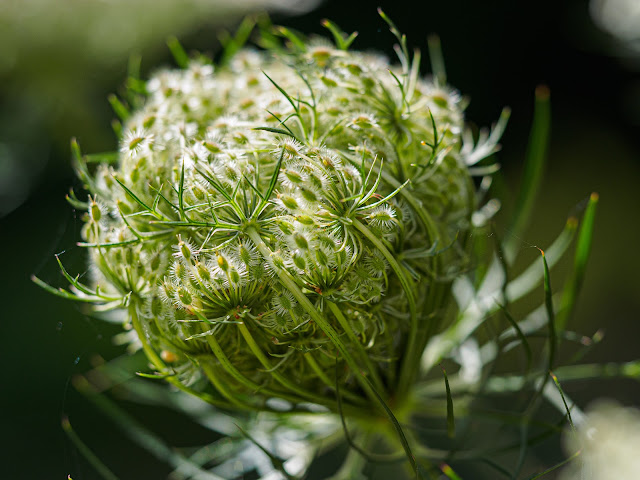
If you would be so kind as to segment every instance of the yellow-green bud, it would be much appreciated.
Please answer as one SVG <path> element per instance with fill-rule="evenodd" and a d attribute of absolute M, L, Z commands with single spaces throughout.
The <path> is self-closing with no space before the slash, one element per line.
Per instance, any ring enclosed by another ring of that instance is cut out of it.
<path fill-rule="evenodd" d="M 90 214 L 91 218 L 95 223 L 99 222 L 102 216 L 102 214 L 100 208 L 96 202 L 92 201 L 90 205 Z"/>
<path fill-rule="evenodd" d="M 298 205 L 297 201 L 292 196 L 286 195 L 282 195 L 281 194 L 280 199 L 285 207 L 291 210 L 295 210 L 299 208 Z"/>
<path fill-rule="evenodd" d="M 177 292 L 180 300 L 184 305 L 190 305 L 192 302 L 192 297 L 188 290 L 184 287 L 180 287 Z"/>
<path fill-rule="evenodd" d="M 228 262 L 225 257 L 218 253 L 217 258 L 217 263 L 220 268 L 222 271 L 227 272 L 229 268 L 229 266 Z"/>
<path fill-rule="evenodd" d="M 298 233 L 294 233 L 293 237 L 295 242 L 298 247 L 299 248 L 305 250 L 309 248 L 309 245 L 307 239 L 302 234 Z"/>
<path fill-rule="evenodd" d="M 306 266 L 306 263 L 304 258 L 297 250 L 293 255 L 293 261 L 296 266 L 300 269 L 304 270 Z"/>

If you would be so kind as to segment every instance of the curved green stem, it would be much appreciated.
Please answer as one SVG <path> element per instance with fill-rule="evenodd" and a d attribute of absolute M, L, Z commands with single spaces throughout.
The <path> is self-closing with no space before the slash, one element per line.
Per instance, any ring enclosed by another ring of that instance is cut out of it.
<path fill-rule="evenodd" d="M 229 401 L 233 405 L 235 409 L 248 410 L 256 410 L 258 408 L 248 404 L 239 399 L 240 396 L 231 391 L 223 379 L 219 378 L 218 372 L 211 366 L 209 358 L 207 360 L 199 362 L 199 365 L 209 380 L 221 395 Z"/>
<path fill-rule="evenodd" d="M 377 389 L 381 392 L 386 391 L 380 377 L 378 371 L 372 363 L 364 348 L 350 325 L 336 304 L 330 301 L 326 301 L 327 305 L 338 321 L 340 325 L 347 335 L 361 360 L 365 365 L 375 387 Z"/>
<path fill-rule="evenodd" d="M 265 369 L 269 371 L 274 378 L 278 382 L 290 391 L 295 393 L 306 401 L 325 406 L 333 411 L 337 411 L 337 402 L 324 398 L 313 392 L 305 390 L 280 373 L 277 369 L 274 369 L 271 363 L 257 344 L 245 324 L 241 323 L 238 327 L 247 344 L 252 352 Z M 362 412 L 350 406 L 349 410 L 351 415 L 361 416 Z"/>
<path fill-rule="evenodd" d="M 327 336 L 331 341 L 343 357 L 354 374 L 355 378 L 374 405 L 379 403 L 378 397 L 372 386 L 362 375 L 360 367 L 346 347 L 335 330 L 324 316 L 319 313 L 318 311 L 296 284 L 294 280 L 289 273 L 275 266 L 271 258 L 272 253 L 255 229 L 249 228 L 246 233 L 255 245 L 265 260 L 270 264 L 282 283 L 294 296 L 299 303 Z"/>
<path fill-rule="evenodd" d="M 376 235 L 358 220 L 353 219 L 353 225 L 359 231 L 380 251 L 396 274 L 405 294 L 409 306 L 410 314 L 410 330 L 408 338 L 408 346 L 403 360 L 397 392 L 401 396 L 408 391 L 412 378 L 415 374 L 416 366 L 412 361 L 416 354 L 419 342 L 417 308 L 412 287 L 403 270 L 395 258 Z"/>
<path fill-rule="evenodd" d="M 304 358 L 312 369 L 324 384 L 332 389 L 336 389 L 334 383 L 321 368 L 311 353 L 312 352 L 308 352 L 304 354 Z M 340 395 L 360 405 L 364 404 L 364 399 L 348 391 L 342 391 Z"/>
<path fill-rule="evenodd" d="M 276 370 L 274 370 L 273 366 L 269 360 L 256 342 L 245 324 L 241 322 L 238 327 L 249 348 L 258 360 L 263 366 L 266 369 L 271 373 L 276 380 L 291 391 L 296 393 L 302 397 L 308 400 L 313 397 L 311 393 L 304 390 L 284 377 Z"/>
<path fill-rule="evenodd" d="M 403 188 L 398 192 L 409 204 L 418 216 L 425 229 L 425 230 L 429 239 L 432 244 L 439 236 L 438 230 L 435 223 L 426 211 L 420 201 L 412 194 L 408 188 Z M 388 173 L 383 171 L 382 173 L 382 177 L 389 185 L 395 189 L 399 189 L 403 183 Z"/>
<path fill-rule="evenodd" d="M 135 305 L 131 305 L 128 310 L 132 320 L 132 325 L 135 330 L 142 345 L 143 350 L 151 363 L 161 372 L 166 372 L 170 370 L 149 343 L 137 313 Z M 173 376 L 168 376 L 166 381 L 182 391 L 199 398 L 204 401 L 214 406 L 221 408 L 233 408 L 233 405 L 220 400 L 208 394 L 196 391 L 186 386 Z"/>
<path fill-rule="evenodd" d="M 244 376 L 231 362 L 222 349 L 218 342 L 212 335 L 208 335 L 207 338 L 209 345 L 220 364 L 227 372 L 230 375 L 241 384 L 255 392 L 261 392 L 268 395 L 289 401 L 295 404 L 304 400 L 284 392 L 278 392 L 257 384 Z"/>

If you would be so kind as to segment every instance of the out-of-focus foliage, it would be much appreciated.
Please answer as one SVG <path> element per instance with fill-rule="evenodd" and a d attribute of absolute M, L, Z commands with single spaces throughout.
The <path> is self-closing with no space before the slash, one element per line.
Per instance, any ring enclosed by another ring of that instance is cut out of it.
<path fill-rule="evenodd" d="M 44 56 L 54 57 L 56 61 L 71 65 L 90 64 L 101 67 L 120 63 L 123 55 L 162 40 L 169 35 L 176 35 L 206 25 L 218 25 L 227 23 L 232 19 L 257 9 L 271 9 L 294 13 L 303 12 L 317 2 L 313 0 L 237 0 L 232 2 L 223 0 L 63 0 L 5 0 L 0 5 L 0 43 L 6 48 L 0 59 L 0 74 L 15 71 L 27 73 L 42 67 L 41 62 Z M 51 78 L 41 78 L 43 82 Z"/>
<path fill-rule="evenodd" d="M 168 36 L 187 34 L 206 27 L 221 27 L 259 9 L 285 13 L 302 13 L 317 4 L 318 0 L 180 0 L 3 0 L 0 4 L 0 218 L 12 211 L 25 201 L 44 175 L 48 166 L 57 175 L 66 170 L 64 165 L 49 165 L 50 157 L 56 157 L 56 150 L 66 149 L 70 135 L 77 135 L 105 148 L 111 141 L 110 131 L 104 128 L 100 114 L 104 114 L 104 93 L 121 78 L 128 57 L 133 53 L 143 53 L 146 58 L 153 58 L 166 49 L 165 41 Z M 77 132 L 77 125 L 84 126 Z"/>

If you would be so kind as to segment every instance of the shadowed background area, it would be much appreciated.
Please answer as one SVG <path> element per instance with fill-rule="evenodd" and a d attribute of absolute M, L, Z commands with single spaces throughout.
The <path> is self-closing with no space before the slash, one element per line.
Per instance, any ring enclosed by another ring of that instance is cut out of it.
<path fill-rule="evenodd" d="M 80 216 L 63 200 L 70 186 L 80 187 L 70 167 L 69 138 L 77 137 L 85 152 L 107 151 L 116 148 L 107 94 L 120 91 L 130 54 L 141 53 L 143 76 L 161 66 L 174 65 L 164 40 L 174 33 L 188 50 L 219 51 L 217 36 L 221 24 L 233 29 L 243 14 L 257 8 L 279 6 L 273 20 L 300 31 L 327 35 L 319 20 L 329 17 L 347 32 L 359 31 L 353 49 L 381 49 L 391 57 L 392 36 L 376 12 L 376 3 L 363 6 L 328 0 L 312 9 L 297 2 L 230 2 L 195 0 L 185 2 L 95 2 L 31 0 L 7 0 L 0 5 L 0 241 L 3 253 L 1 285 L 3 311 L 1 324 L 3 376 L 0 399 L 3 434 L 1 453 L 6 478 L 57 478 L 92 479 L 98 476 L 67 440 L 59 424 L 67 414 L 82 437 L 121 478 L 162 478 L 170 470 L 128 441 L 70 386 L 72 375 L 88 370 L 96 353 L 108 359 L 124 351 L 111 341 L 120 328 L 88 317 L 80 306 L 51 296 L 30 282 L 31 273 L 56 286 L 65 286 L 53 254 L 60 254 L 70 272 L 85 272 L 83 253 L 74 243 L 79 240 Z M 566 219 L 594 190 L 601 195 L 592 254 L 578 308 L 569 328 L 588 335 L 602 328 L 605 340 L 590 352 L 585 361 L 626 361 L 639 357 L 640 311 L 640 226 L 638 222 L 640 167 L 640 76 L 639 19 L 630 0 L 543 2 L 519 7 L 506 0 L 471 2 L 459 0 L 448 2 L 377 2 L 409 38 L 409 45 L 426 51 L 426 35 L 437 32 L 441 39 L 449 82 L 471 99 L 466 118 L 480 127 L 492 124 L 506 104 L 513 112 L 498 155 L 511 193 L 517 190 L 533 108 L 533 91 L 539 83 L 551 89 L 553 120 L 548 166 L 530 227 L 522 238 L 524 261 L 529 262 L 540 255 L 533 245 L 547 246 L 562 228 Z M 640 405 L 639 385 L 628 380 L 574 384 L 567 391 L 582 406 L 600 396 L 617 398 L 621 403 Z M 179 417 L 163 417 L 163 425 L 153 424 L 164 438 L 172 439 L 181 428 Z M 561 458 L 557 441 L 542 446 L 539 452 L 541 466 Z M 130 411 L 153 423 L 154 410 L 131 405 Z M 206 442 L 206 432 L 190 429 L 188 442 Z M 567 266 L 567 261 L 552 272 L 558 286 Z M 498 228 L 498 235 L 508 236 L 510 232 Z M 177 443 L 188 441 L 178 434 Z"/>

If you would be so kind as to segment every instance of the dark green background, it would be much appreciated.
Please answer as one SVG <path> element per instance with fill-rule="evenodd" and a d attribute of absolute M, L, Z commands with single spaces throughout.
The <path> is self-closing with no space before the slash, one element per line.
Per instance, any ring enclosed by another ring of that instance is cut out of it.
<path fill-rule="evenodd" d="M 602 327 L 606 333 L 605 341 L 588 356 L 589 361 L 625 361 L 639 357 L 640 311 L 640 154 L 638 128 L 640 121 L 640 59 L 620 58 L 613 39 L 593 26 L 585 1 L 512 2 L 508 0 L 483 2 L 459 1 L 441 2 L 378 2 L 408 37 L 411 45 L 426 49 L 426 35 L 434 31 L 441 37 L 449 81 L 471 98 L 467 119 L 482 127 L 496 121 L 503 106 L 510 105 L 513 111 L 499 158 L 513 191 L 517 187 L 532 113 L 533 91 L 538 84 L 548 84 L 551 90 L 553 123 L 549 162 L 531 226 L 522 238 L 524 259 L 534 261 L 539 254 L 533 245 L 545 246 L 560 231 L 568 214 L 595 190 L 601 197 L 592 254 L 579 306 L 571 328 L 590 335 Z M 38 169 L 26 202 L 0 220 L 1 359 L 0 407 L 2 477 L 16 479 L 64 479 L 68 473 L 76 480 L 97 478 L 97 474 L 83 461 L 59 428 L 62 415 L 69 415 L 81 436 L 121 478 L 163 478 L 168 468 L 131 444 L 68 384 L 72 375 L 90 369 L 89 358 L 96 353 L 109 357 L 121 352 L 109 340 L 118 328 L 87 317 L 76 304 L 49 295 L 28 281 L 32 273 L 57 286 L 65 286 L 55 263 L 54 253 L 66 252 L 61 256 L 71 272 L 84 272 L 83 252 L 75 246 L 81 222 L 78 215 L 63 199 L 70 186 L 79 186 L 70 168 L 68 138 L 77 136 L 86 153 L 113 149 L 116 141 L 108 125 L 112 117 L 105 96 L 119 89 L 126 72 L 126 56 L 113 68 L 96 71 L 86 65 L 71 62 L 57 66 L 43 54 L 33 69 L 0 76 L 0 143 L 14 145 L 13 154 Z M 276 21 L 302 31 L 321 33 L 320 19 L 330 17 L 346 31 L 360 31 L 355 49 L 381 49 L 391 56 L 393 38 L 376 12 L 376 3 L 362 4 L 329 0 L 313 12 L 298 18 L 276 17 Z M 639 385 L 630 381 L 600 381 L 572 386 L 567 390 L 583 406 L 598 396 L 612 396 L 625 404 L 640 405 Z M 73 81 L 83 85 L 75 101 L 53 94 L 46 105 L 26 89 L 29 77 L 45 71 L 56 82 Z M 171 65 L 170 57 L 161 40 L 143 52 L 143 68 L 147 73 L 158 65 Z M 215 33 L 208 28 L 180 38 L 188 49 L 216 50 Z M 173 416 L 161 433 L 170 441 L 181 424 Z M 192 443 L 207 441 L 203 432 L 195 432 Z M 131 407 L 133 412 L 151 419 L 147 410 Z M 560 285 L 562 267 L 553 276 Z M 546 448 L 553 453 L 558 443 L 550 443 Z M 542 449 L 541 466 L 546 462 Z"/>

